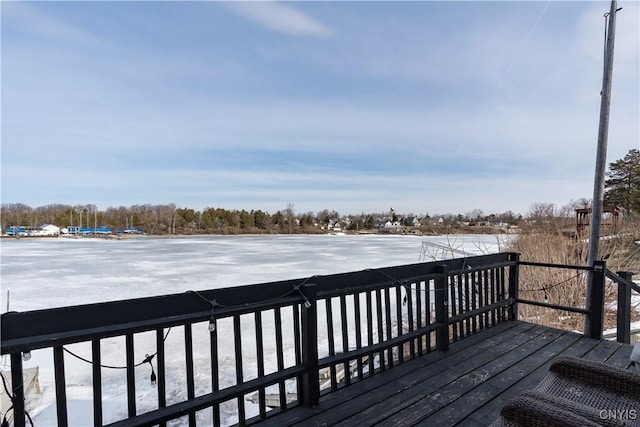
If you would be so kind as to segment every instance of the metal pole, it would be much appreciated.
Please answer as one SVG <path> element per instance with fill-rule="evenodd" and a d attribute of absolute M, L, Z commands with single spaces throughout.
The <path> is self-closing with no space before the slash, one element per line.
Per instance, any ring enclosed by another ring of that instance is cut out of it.
<path fill-rule="evenodd" d="M 602 88 L 596 162 L 590 233 L 588 259 L 588 265 L 593 266 L 598 257 L 601 224 L 603 208 L 604 182 L 606 166 L 606 158 L 608 134 L 613 63 L 617 1 L 612 0 L 609 14 L 604 14 L 609 20 L 608 24 L 604 58 L 603 88 Z M 593 274 L 590 274 L 587 282 L 586 297 L 587 310 L 591 308 Z M 585 318 L 584 329 L 585 335 L 591 335 L 590 319 Z"/>

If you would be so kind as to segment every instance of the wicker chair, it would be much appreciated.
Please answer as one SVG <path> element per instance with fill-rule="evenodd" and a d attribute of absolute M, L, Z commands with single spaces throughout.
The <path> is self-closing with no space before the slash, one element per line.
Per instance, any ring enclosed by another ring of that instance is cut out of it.
<path fill-rule="evenodd" d="M 618 426 L 640 426 L 640 374 L 573 357 L 559 357 L 551 364 L 548 375 L 533 390 L 524 392 L 509 401 L 502 409 L 501 416 L 493 425 L 494 427 L 505 426 L 544 426 L 561 427 Z"/>

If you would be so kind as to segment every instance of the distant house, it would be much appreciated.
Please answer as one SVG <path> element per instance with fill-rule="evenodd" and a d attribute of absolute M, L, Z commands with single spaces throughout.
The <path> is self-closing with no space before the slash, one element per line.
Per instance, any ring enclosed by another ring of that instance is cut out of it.
<path fill-rule="evenodd" d="M 383 230 L 386 224 L 392 221 L 392 217 L 376 217 L 374 223 L 374 225 L 376 229 Z"/>
<path fill-rule="evenodd" d="M 436 220 L 435 219 L 430 223 L 435 226 L 437 225 L 440 226 L 444 225 L 444 219 L 441 217 Z"/>
<path fill-rule="evenodd" d="M 345 230 L 346 230 L 347 226 L 344 220 L 332 220 L 334 219 L 330 220 L 328 226 L 327 225 L 327 230 L 335 232 L 341 232 Z"/>
<path fill-rule="evenodd" d="M 402 232 L 403 228 L 403 226 L 397 221 L 393 222 L 391 221 L 387 221 L 384 225 L 381 231 L 387 233 L 395 233 Z"/>
<path fill-rule="evenodd" d="M 417 217 L 413 216 L 410 216 L 405 219 L 405 225 L 411 227 L 418 227 L 421 225 L 420 221 Z"/>
<path fill-rule="evenodd" d="M 58 226 L 51 224 L 46 224 L 41 226 L 39 230 L 42 234 L 40 235 L 49 236 L 56 236 L 60 235 L 61 230 Z"/>

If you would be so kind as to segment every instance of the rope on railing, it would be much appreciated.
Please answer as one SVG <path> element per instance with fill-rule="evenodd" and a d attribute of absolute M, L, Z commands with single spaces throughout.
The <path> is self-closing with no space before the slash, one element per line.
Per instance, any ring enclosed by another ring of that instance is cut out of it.
<path fill-rule="evenodd" d="M 249 304 L 233 305 L 227 305 L 221 304 L 215 299 L 208 299 L 198 291 L 193 290 L 189 290 L 185 293 L 195 295 L 206 303 L 210 305 L 210 319 L 208 328 L 209 332 L 214 332 L 216 328 L 216 324 L 215 309 L 218 307 L 230 309 L 244 307 Z M 301 287 L 308 283 L 312 279 L 320 276 L 315 275 L 307 278 L 297 285 L 293 285 L 292 289 L 278 296 L 253 302 L 251 305 L 258 305 L 273 302 L 288 296 L 297 292 L 302 297 L 304 306 L 308 309 L 311 307 L 311 303 L 301 289 Z"/>
<path fill-rule="evenodd" d="M 556 283 L 552 285 L 546 286 L 542 286 L 541 288 L 527 289 L 520 289 L 519 292 L 540 292 L 540 291 L 544 292 L 544 301 L 547 302 L 549 300 L 547 292 L 555 288 L 571 281 L 579 278 L 585 274 L 585 271 L 581 271 L 574 276 Z"/>
<path fill-rule="evenodd" d="M 154 358 L 158 352 L 157 351 L 151 355 L 145 354 L 144 360 L 134 365 L 134 369 L 135 368 L 143 365 L 148 362 L 151 368 L 150 380 L 152 385 L 156 385 L 156 376 L 152 362 Z M 68 349 L 63 346 L 62 348 L 65 352 L 78 359 L 92 365 L 95 363 L 92 360 L 82 357 Z M 117 366 L 111 365 L 99 364 L 100 368 L 113 369 L 127 369 L 127 366 Z M 169 327 L 162 341 L 163 344 L 166 340 L 171 330 Z"/>
<path fill-rule="evenodd" d="M 380 269 L 369 268 L 362 271 L 371 271 L 379 273 L 386 277 L 392 281 L 397 285 L 404 287 L 406 291 L 410 290 L 415 291 L 426 292 L 428 289 L 417 289 L 416 287 L 407 285 L 408 279 L 399 280 L 393 277 L 387 273 Z M 466 263 L 467 261 L 466 256 L 463 260 L 463 264 L 460 271 L 464 271 L 466 269 L 471 269 L 474 267 Z M 406 295 L 402 303 L 405 304 L 406 302 Z M 477 289 L 478 283 L 474 282 L 474 285 Z"/>
<path fill-rule="evenodd" d="M 370 268 L 369 269 L 365 269 L 362 271 L 371 271 L 379 273 L 389 279 L 395 284 L 398 286 L 401 286 L 405 288 L 405 292 L 408 292 L 409 289 L 416 290 L 416 289 L 402 282 L 406 282 L 406 279 L 400 280 L 393 277 L 380 269 L 376 269 Z M 403 305 L 406 305 L 407 299 L 406 293 L 403 299 Z"/>
<path fill-rule="evenodd" d="M 297 292 L 307 301 L 308 301 L 306 297 L 300 289 L 303 285 L 308 284 L 309 281 L 320 276 L 316 275 L 304 279 L 301 283 L 297 285 L 293 285 L 292 289 L 278 296 L 266 299 L 253 302 L 251 304 L 229 305 L 218 303 L 216 299 L 209 300 L 202 295 L 199 291 L 191 290 L 185 292 L 189 294 L 193 294 L 197 296 L 205 302 L 209 304 L 215 305 L 215 307 L 228 308 L 230 309 L 244 307 L 248 305 L 256 305 L 268 303 L 276 301 Z"/>
<path fill-rule="evenodd" d="M 214 309 L 218 307 L 227 308 L 238 308 L 242 305 L 234 306 L 219 304 L 216 299 L 209 300 L 203 296 L 199 291 L 189 290 L 186 293 L 195 295 L 211 306 L 211 314 L 208 328 L 209 332 L 215 332 L 216 321 Z M 299 284 L 294 286 L 290 291 L 276 297 L 256 302 L 256 304 L 262 304 L 275 301 L 290 295 L 296 292 L 300 294 L 304 301 L 304 306 L 309 309 L 311 304 L 300 288 L 311 280 L 318 276 L 311 276 Z M 155 385 L 157 379 L 152 361 L 158 353 L 157 351 L 150 355 L 146 353 L 144 359 L 134 365 L 134 368 L 148 363 L 151 369 L 150 380 L 152 385 Z M 75 353 L 63 346 L 62 349 L 67 353 L 76 358 L 89 364 L 94 365 L 93 361 Z M 127 369 L 127 366 L 119 366 L 100 364 L 100 368 L 115 369 Z M 162 341 L 164 344 L 171 330 L 169 327 Z M 7 395 L 11 396 L 8 391 Z M 1 378 L 4 380 L 4 376 Z"/>

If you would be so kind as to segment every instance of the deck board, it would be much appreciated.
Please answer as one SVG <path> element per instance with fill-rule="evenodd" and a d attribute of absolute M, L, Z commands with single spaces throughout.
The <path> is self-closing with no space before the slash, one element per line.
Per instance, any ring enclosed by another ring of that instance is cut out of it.
<path fill-rule="evenodd" d="M 484 425 L 490 424 L 493 420 L 497 418 L 504 403 L 521 392 L 534 387 L 547 375 L 552 359 L 545 362 L 542 366 L 532 371 L 510 387 L 504 389 L 489 402 L 474 412 L 466 421 L 463 425 L 476 425 L 474 422 Z M 562 352 L 562 356 L 568 356 L 581 357 L 598 344 L 598 340 L 580 339 Z"/>
<path fill-rule="evenodd" d="M 632 346 L 620 345 L 618 349 L 611 357 L 606 360 L 606 364 L 619 368 L 626 369 L 629 363 L 630 359 L 631 352 L 633 348 Z"/>
<path fill-rule="evenodd" d="M 497 418 L 505 402 L 522 391 L 532 388 L 546 375 L 553 358 L 560 356 L 574 356 L 605 363 L 626 369 L 632 346 L 609 341 L 600 341 L 584 337 L 579 334 L 524 322 L 505 322 L 453 343 L 448 352 L 434 351 L 323 396 L 317 408 L 297 407 L 279 413 L 263 421 L 261 425 L 286 426 L 335 426 L 372 425 L 388 426 L 407 425 L 442 425 L 487 426 Z"/>

